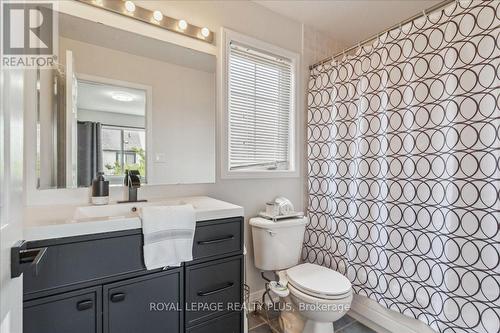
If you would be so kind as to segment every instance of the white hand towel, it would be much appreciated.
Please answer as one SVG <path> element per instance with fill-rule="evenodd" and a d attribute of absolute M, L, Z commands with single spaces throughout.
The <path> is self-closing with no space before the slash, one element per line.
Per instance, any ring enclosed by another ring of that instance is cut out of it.
<path fill-rule="evenodd" d="M 145 265 L 148 270 L 170 266 L 179 266 L 182 262 L 192 260 L 192 252 L 194 233 L 196 224 L 195 217 L 195 212 L 192 205 L 181 205 L 177 206 L 146 206 L 141 209 L 140 214 L 142 221 L 142 227 L 144 239 L 143 253 Z"/>

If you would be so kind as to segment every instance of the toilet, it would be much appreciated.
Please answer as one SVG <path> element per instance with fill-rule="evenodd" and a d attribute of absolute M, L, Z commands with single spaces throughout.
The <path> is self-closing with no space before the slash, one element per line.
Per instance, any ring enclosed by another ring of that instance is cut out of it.
<path fill-rule="evenodd" d="M 334 333 L 333 322 L 338 320 L 348 312 L 352 299 L 352 289 L 350 281 L 343 275 L 331 269 L 311 263 L 299 264 L 306 225 L 308 221 L 307 217 L 280 220 L 276 222 L 265 218 L 257 217 L 251 219 L 255 266 L 262 271 L 273 271 L 278 277 L 281 285 L 286 286 L 287 292 L 280 292 L 280 322 L 284 333 Z"/>

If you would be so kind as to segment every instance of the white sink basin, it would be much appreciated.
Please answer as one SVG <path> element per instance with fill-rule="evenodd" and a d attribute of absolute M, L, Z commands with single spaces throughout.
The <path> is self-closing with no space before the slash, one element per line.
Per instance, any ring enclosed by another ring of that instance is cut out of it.
<path fill-rule="evenodd" d="M 242 207 L 205 196 L 194 196 L 169 199 L 160 199 L 155 201 L 119 204 L 115 203 L 101 206 L 49 206 L 31 207 L 25 210 L 24 236 L 27 241 L 75 236 L 142 228 L 142 222 L 139 216 L 140 207 L 155 205 L 177 205 L 190 204 L 195 208 L 196 221 L 201 221 L 240 216 L 244 214 Z"/>
<path fill-rule="evenodd" d="M 77 207 L 71 220 L 71 222 L 84 222 L 100 220 L 108 220 L 125 219 L 139 217 L 139 211 L 141 207 L 148 206 L 159 205 L 166 206 L 183 205 L 191 203 L 183 200 L 172 200 L 170 201 L 144 202 L 139 202 L 115 204 L 111 204 L 99 206 L 85 206 Z M 194 208 L 195 206 L 192 202 Z"/>

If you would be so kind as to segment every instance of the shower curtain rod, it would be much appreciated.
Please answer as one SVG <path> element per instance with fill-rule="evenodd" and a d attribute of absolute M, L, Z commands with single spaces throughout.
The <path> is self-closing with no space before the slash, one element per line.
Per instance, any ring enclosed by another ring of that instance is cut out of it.
<path fill-rule="evenodd" d="M 338 53 L 309 66 L 310 71 L 311 70 L 318 66 L 330 61 L 355 49 L 361 47 L 361 46 L 378 38 L 383 34 L 387 32 L 400 27 L 419 18 L 430 14 L 435 11 L 439 10 L 453 2 L 459 2 L 459 0 L 446 0 L 424 10 L 420 13 L 411 17 L 380 32 L 346 49 L 345 49 Z"/>

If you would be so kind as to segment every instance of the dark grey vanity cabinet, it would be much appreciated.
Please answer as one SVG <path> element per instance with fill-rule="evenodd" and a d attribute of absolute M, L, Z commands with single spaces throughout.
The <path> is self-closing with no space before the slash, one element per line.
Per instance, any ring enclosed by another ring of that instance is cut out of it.
<path fill-rule="evenodd" d="M 36 275 L 26 272 L 24 276 L 24 333 L 182 333 L 186 332 L 198 333 L 213 332 L 243 333 L 243 324 L 241 306 L 243 299 L 243 217 L 198 222 L 193 245 L 193 261 L 185 263 L 180 267 L 147 271 L 142 263 L 142 233 L 140 229 L 30 242 L 26 245 L 28 249 L 46 247 L 47 251 Z"/>
<path fill-rule="evenodd" d="M 104 313 L 103 322 L 103 333 L 168 332 L 181 332 L 182 318 L 182 298 L 183 285 L 181 277 L 181 270 L 176 270 L 172 272 L 158 273 L 103 286 Z"/>
<path fill-rule="evenodd" d="M 242 332 L 240 327 L 242 320 L 242 314 L 239 312 L 233 312 L 213 319 L 187 329 L 187 333 L 238 333 Z"/>
<path fill-rule="evenodd" d="M 101 287 L 94 288 L 84 289 L 59 295 L 47 297 L 35 300 L 24 302 L 23 321 L 23 333 L 101 333 Z"/>

